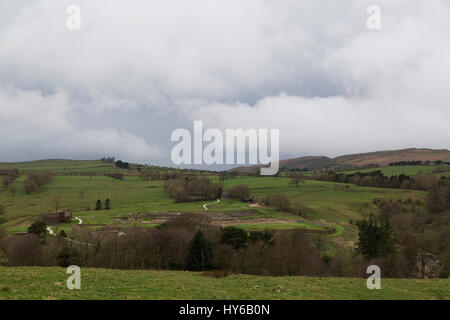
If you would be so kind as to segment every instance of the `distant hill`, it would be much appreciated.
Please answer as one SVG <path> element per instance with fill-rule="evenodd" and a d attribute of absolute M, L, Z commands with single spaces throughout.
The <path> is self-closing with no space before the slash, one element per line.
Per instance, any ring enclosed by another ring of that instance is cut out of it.
<path fill-rule="evenodd" d="M 423 149 L 411 148 L 408 149 L 372 152 L 339 156 L 335 158 L 330 158 L 322 156 L 310 156 L 288 159 L 284 160 L 280 160 L 280 169 L 287 170 L 309 170 L 325 168 L 339 168 L 362 167 L 374 165 L 383 166 L 388 166 L 390 163 L 404 161 L 435 161 L 440 160 L 450 162 L 450 151 L 445 149 L 440 150 L 421 148 Z M 245 172 L 254 170 L 260 166 L 249 166 L 232 169 Z"/>
<path fill-rule="evenodd" d="M 348 155 L 340 156 L 333 159 L 335 164 L 358 166 L 366 166 L 372 164 L 377 164 L 381 166 L 386 166 L 393 162 L 406 161 L 434 161 L 439 160 L 446 161 L 450 161 L 450 151 L 445 149 L 439 150 L 422 148 L 422 149 L 411 148 L 409 149 L 386 151 L 382 151 L 367 153 Z"/>

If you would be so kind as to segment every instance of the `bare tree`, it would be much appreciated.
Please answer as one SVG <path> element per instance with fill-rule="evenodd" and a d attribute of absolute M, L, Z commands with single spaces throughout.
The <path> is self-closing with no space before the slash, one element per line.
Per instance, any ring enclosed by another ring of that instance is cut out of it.
<path fill-rule="evenodd" d="M 299 182 L 300 183 L 304 184 L 305 183 L 304 178 L 303 176 L 299 174 L 294 174 L 296 175 L 291 175 L 291 179 L 290 183 L 295 185 L 295 187 L 298 187 Z"/>
<path fill-rule="evenodd" d="M 51 201 L 52 205 L 55 210 L 56 214 L 57 213 L 60 207 L 61 199 L 62 198 L 61 194 L 56 194 L 51 197 Z"/>

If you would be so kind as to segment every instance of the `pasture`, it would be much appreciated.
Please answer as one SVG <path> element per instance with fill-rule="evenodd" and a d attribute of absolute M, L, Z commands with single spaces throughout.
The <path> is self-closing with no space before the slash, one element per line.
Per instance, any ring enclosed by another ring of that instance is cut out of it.
<path fill-rule="evenodd" d="M 138 270 L 118 270 L 81 268 L 81 290 L 67 290 L 66 285 L 67 276 L 66 269 L 57 267 L 20 267 L 10 268 L 0 267 L 0 300 L 13 299 L 41 299 L 45 300 L 66 299 L 169 299 L 173 300 L 182 299 L 324 299 L 374 299 L 450 299 L 450 279 L 394 279 L 382 278 L 381 283 L 381 290 L 369 290 L 366 286 L 366 279 L 360 278 L 308 277 L 299 276 L 285 277 L 268 277 L 236 274 L 223 278 L 217 278 L 205 275 L 200 272 L 168 271 Z"/>
<path fill-rule="evenodd" d="M 292 185 L 289 178 L 278 177 L 238 177 L 223 181 L 225 189 L 241 184 L 247 184 L 251 190 L 253 199 L 262 200 L 267 194 L 280 193 L 286 194 L 294 202 L 301 202 L 306 208 L 306 216 L 302 217 L 265 207 L 251 208 L 247 203 L 231 200 L 224 200 L 217 202 L 206 201 L 177 203 L 167 195 L 163 188 L 164 181 L 146 181 L 139 178 L 136 174 L 128 175 L 122 180 L 104 176 L 106 168 L 112 168 L 113 164 L 103 164 L 98 161 L 78 161 L 52 160 L 48 162 L 40 161 L 18 165 L 24 170 L 47 170 L 56 165 L 56 174 L 51 181 L 30 194 L 24 192 L 22 184 L 26 176 L 22 176 L 0 193 L 0 202 L 5 208 L 0 228 L 10 233 L 25 232 L 31 223 L 43 214 L 56 212 L 56 208 L 70 208 L 75 216 L 81 218 L 84 224 L 113 225 L 120 227 L 129 227 L 135 225 L 149 227 L 155 226 L 151 218 L 145 216 L 125 222 L 124 218 L 143 213 L 187 212 L 228 215 L 237 212 L 253 211 L 254 215 L 237 220 L 235 225 L 248 230 L 258 230 L 266 228 L 277 230 L 297 228 L 312 230 L 322 230 L 326 227 L 334 228 L 347 240 L 353 240 L 356 236 L 356 227 L 348 222 L 357 220 L 378 209 L 371 203 L 374 198 L 397 199 L 424 199 L 427 193 L 418 191 L 394 189 L 360 187 L 349 184 L 307 180 L 297 186 Z M 97 199 L 103 201 L 108 198 L 111 202 L 111 210 L 94 210 Z M 97 175 L 65 175 L 76 168 L 83 170 L 92 169 Z M 77 221 L 59 224 L 56 229 L 69 231 Z M 219 183 L 218 177 L 211 175 L 211 179 Z M 249 219 L 257 219 L 259 223 L 252 223 Z M 267 223 L 260 223 L 260 219 L 267 219 Z M 208 211 L 202 206 L 208 202 Z"/>

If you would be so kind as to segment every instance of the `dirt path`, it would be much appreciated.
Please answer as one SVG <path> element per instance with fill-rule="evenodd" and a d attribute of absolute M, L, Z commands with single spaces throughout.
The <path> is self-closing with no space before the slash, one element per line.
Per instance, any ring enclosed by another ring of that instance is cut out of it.
<path fill-rule="evenodd" d="M 81 242 L 71 239 L 64 237 L 65 240 L 78 244 L 83 245 L 93 246 L 92 245 L 91 243 L 85 243 Z M 46 227 L 46 229 L 52 237 L 53 236 L 57 236 L 53 230 L 52 231 L 51 227 Z M 73 218 L 79 221 L 79 223 L 77 224 L 82 224 L 83 221 L 79 218 L 77 217 Z"/>
<path fill-rule="evenodd" d="M 208 210 L 208 207 L 207 206 L 211 204 L 218 203 L 220 202 L 220 199 L 217 199 L 217 201 L 213 203 L 207 203 L 202 205 L 204 206 L 202 206 L 204 210 Z"/>
<path fill-rule="evenodd" d="M 53 230 L 49 227 L 46 228 L 46 229 L 49 233 L 50 235 L 55 236 L 56 236 L 56 235 Z"/>

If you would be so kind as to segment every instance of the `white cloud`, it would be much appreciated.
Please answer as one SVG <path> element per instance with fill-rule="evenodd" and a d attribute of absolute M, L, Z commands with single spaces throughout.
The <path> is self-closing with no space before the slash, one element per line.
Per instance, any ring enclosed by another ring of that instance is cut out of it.
<path fill-rule="evenodd" d="M 450 33 L 450 4 L 443 0 L 353 1 L 317 0 L 302 1 L 290 0 L 222 0 L 126 1 L 76 0 L 82 11 L 82 30 L 70 32 L 66 27 L 66 8 L 73 0 L 3 0 L 0 9 L 0 122 L 3 134 L 0 138 L 4 158 L 12 159 L 41 157 L 57 154 L 78 157 L 101 153 L 147 162 L 158 156 L 168 159 L 170 154 L 170 135 L 154 134 L 181 126 L 190 127 L 193 120 L 202 120 L 211 127 L 256 127 L 279 128 L 282 140 L 281 151 L 286 154 L 320 154 L 333 155 L 370 150 L 419 146 L 448 148 L 449 124 L 450 43 L 447 38 Z M 382 28 L 378 32 L 366 29 L 366 7 L 373 4 L 379 5 L 382 11 Z"/>
<path fill-rule="evenodd" d="M 77 111 L 70 105 L 67 93 L 61 90 L 52 95 L 44 96 L 41 92 L 33 91 L 23 91 L 8 85 L 8 87 L 0 87 L 0 145 L 0 149 L 7 152 L 2 152 L 1 160 L 5 161 L 20 160 L 29 160 L 39 158 L 63 158 L 68 156 L 76 158 L 99 158 L 106 155 L 114 155 L 118 158 L 134 160 L 147 163 L 162 156 L 160 147 L 154 144 L 149 144 L 142 138 L 128 132 L 108 128 L 98 129 L 82 129 L 74 127 L 70 122 L 71 115 Z"/>

